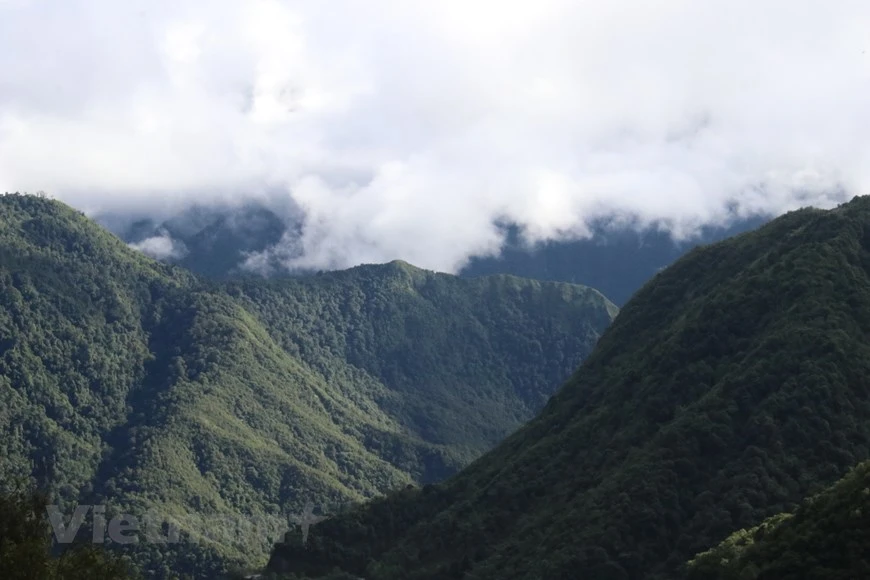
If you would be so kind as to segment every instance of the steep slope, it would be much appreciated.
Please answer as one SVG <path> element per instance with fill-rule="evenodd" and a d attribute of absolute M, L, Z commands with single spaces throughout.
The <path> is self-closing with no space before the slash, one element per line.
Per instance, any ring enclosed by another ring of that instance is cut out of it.
<path fill-rule="evenodd" d="M 65 205 L 36 197 L 9 195 L 0 199 L 0 447 L 3 473 L 31 474 L 52 490 L 68 514 L 75 504 L 110 504 L 107 513 L 151 514 L 181 524 L 193 542 L 164 545 L 142 542 L 131 548 L 149 576 L 163 576 L 174 570 L 208 574 L 231 563 L 255 562 L 288 526 L 287 515 L 310 502 L 322 507 L 361 500 L 392 488 L 443 478 L 479 455 L 542 406 L 563 377 L 585 356 L 617 310 L 603 296 L 586 288 L 501 277 L 471 282 L 425 272 L 401 263 L 359 269 L 306 280 L 216 283 L 202 281 L 182 270 L 149 260 Z"/>
<path fill-rule="evenodd" d="M 417 435 L 429 441 L 469 450 L 462 462 L 487 450 L 540 410 L 561 381 L 573 371 L 618 311 L 599 294 L 582 286 L 526 280 L 508 276 L 495 276 L 472 280 L 421 270 L 400 261 L 384 265 L 359 267 L 294 281 L 244 281 L 229 284 L 226 290 L 252 312 L 257 313 L 284 348 L 324 374 L 332 384 L 343 385 L 342 378 L 332 376 L 330 358 L 337 356 L 390 388 L 391 409 Z M 359 391 L 359 385 L 346 384 L 348 392 Z M 423 480 L 442 479 L 444 473 Z"/>
<path fill-rule="evenodd" d="M 743 580 L 771 580 L 779 578 L 842 580 L 870 577 L 870 511 L 867 506 L 870 495 L 870 462 L 864 462 L 835 484 L 807 500 L 793 513 L 778 514 L 764 521 L 761 525 L 734 533 L 718 546 L 697 556 L 689 564 L 689 579 L 694 580 Z"/>
<path fill-rule="evenodd" d="M 337 566 L 372 579 L 459 578 L 492 579 L 575 578 L 674 578 L 691 556 L 718 543 L 734 530 L 759 523 L 842 476 L 851 465 L 870 456 L 870 340 L 870 198 L 859 198 L 832 211 L 806 209 L 788 214 L 755 231 L 693 251 L 645 285 L 620 313 L 581 368 L 550 401 L 541 414 L 493 450 L 444 484 L 404 492 L 315 527 L 305 550 L 293 541 L 275 547 L 270 569 L 318 574 Z"/>
<path fill-rule="evenodd" d="M 40 481 L 53 481 L 63 493 L 76 494 L 67 485 L 79 486 L 96 468 L 101 452 L 99 440 L 127 415 L 127 399 L 134 400 L 146 387 L 147 366 L 153 358 L 146 329 L 165 297 L 173 296 L 192 288 L 193 277 L 128 250 L 119 240 L 89 223 L 84 216 L 60 204 L 28 196 L 6 196 L 0 199 L 0 289 L 0 395 L 4 443 L 22 453 L 9 453 L 6 458 L 25 455 L 35 463 L 35 475 Z"/>
<path fill-rule="evenodd" d="M 717 547 L 698 556 L 689 563 L 689 580 L 771 580 L 783 578 L 803 579 L 846 580 L 870 577 L 870 511 L 867 506 L 870 495 L 870 463 L 864 462 L 831 487 L 807 500 L 793 513 L 780 514 L 751 529 L 745 529 L 735 533 Z"/>

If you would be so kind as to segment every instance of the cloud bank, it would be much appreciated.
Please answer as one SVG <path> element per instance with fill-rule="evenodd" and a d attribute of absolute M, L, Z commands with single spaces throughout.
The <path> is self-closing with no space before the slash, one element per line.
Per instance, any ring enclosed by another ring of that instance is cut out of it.
<path fill-rule="evenodd" d="M 613 213 L 642 225 L 660 221 L 681 236 L 700 224 L 758 212 L 777 213 L 806 204 L 828 206 L 850 195 L 867 193 L 870 182 L 870 4 L 860 1 L 797 3 L 786 1 L 503 0 L 311 1 L 249 0 L 0 0 L 0 190 L 47 191 L 85 211 L 154 208 L 282 191 L 305 216 L 301 239 L 292 239 L 291 266 L 329 268 L 401 258 L 427 268 L 454 271 L 472 254 L 495 252 L 501 243 L 500 220 L 521 224 L 529 240 L 583 236 L 590 221 Z"/>

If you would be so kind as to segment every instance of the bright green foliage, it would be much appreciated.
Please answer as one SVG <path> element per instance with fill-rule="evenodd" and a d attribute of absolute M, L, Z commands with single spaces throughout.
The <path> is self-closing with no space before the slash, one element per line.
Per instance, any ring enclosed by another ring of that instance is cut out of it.
<path fill-rule="evenodd" d="M 588 352 L 617 311 L 602 295 L 585 287 L 523 280 L 504 276 L 465 281 L 396 262 L 298 280 L 211 283 L 142 256 L 77 212 L 61 204 L 32 196 L 10 195 L 0 198 L 0 455 L 5 471 L 33 476 L 54 493 L 68 515 L 74 504 L 109 504 L 112 513 L 152 513 L 183 522 L 197 543 L 127 545 L 148 577 L 184 572 L 204 576 L 231 565 L 263 564 L 270 544 L 287 528 L 234 531 L 212 523 L 190 524 L 192 517 L 243 516 L 280 524 L 310 501 L 318 506 L 358 501 L 396 487 L 442 479 L 481 454 L 535 413 Z M 201 535 L 228 532 L 208 543 Z"/>
<path fill-rule="evenodd" d="M 371 580 L 463 578 L 481 580 L 560 578 L 661 579 L 679 577 L 690 557 L 713 546 L 738 529 L 759 524 L 841 477 L 851 466 L 870 457 L 870 209 L 870 198 L 858 198 L 834 211 L 804 209 L 787 214 L 756 231 L 695 250 L 655 277 L 626 305 L 580 369 L 550 401 L 540 415 L 452 479 L 429 488 L 407 491 L 317 526 L 305 550 L 291 542 L 275 548 L 270 569 L 315 576 L 336 566 Z"/>
<path fill-rule="evenodd" d="M 804 502 L 794 514 L 780 514 L 769 519 L 759 526 L 734 533 L 719 546 L 699 555 L 689 563 L 689 580 L 774 580 L 784 578 L 807 580 L 850 580 L 860 578 L 870 578 L 870 462 L 864 462 L 831 487 Z"/>

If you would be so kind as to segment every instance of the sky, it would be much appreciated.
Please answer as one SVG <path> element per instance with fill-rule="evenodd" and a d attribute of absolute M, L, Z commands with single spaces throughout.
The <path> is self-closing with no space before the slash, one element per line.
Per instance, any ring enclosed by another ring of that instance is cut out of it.
<path fill-rule="evenodd" d="M 0 0 L 0 191 L 44 191 L 84 211 L 163 211 L 194 202 L 235 201 L 250 196 L 286 196 L 305 220 L 292 266 L 330 268 L 402 258 L 421 267 L 454 272 L 472 255 L 496 252 L 503 238 L 497 223 L 519 223 L 529 241 L 583 237 L 591 220 L 611 215 L 639 227 L 658 222 L 683 237 L 703 223 L 720 223 L 739 215 L 778 213 L 806 205 L 828 207 L 870 189 L 870 4 L 864 1 L 721 0 L 393 0 Z"/>

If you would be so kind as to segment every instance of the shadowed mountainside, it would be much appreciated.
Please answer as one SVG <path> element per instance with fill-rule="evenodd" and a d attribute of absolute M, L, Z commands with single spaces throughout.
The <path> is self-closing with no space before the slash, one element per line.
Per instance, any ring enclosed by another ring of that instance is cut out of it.
<path fill-rule="evenodd" d="M 850 467 L 870 456 L 870 310 L 870 198 L 858 198 L 832 211 L 805 209 L 784 215 L 758 230 L 694 250 L 648 282 L 622 310 L 587 359 L 538 416 L 490 452 L 443 484 L 399 492 L 313 528 L 306 549 L 293 540 L 276 546 L 269 569 L 317 577 L 336 567 L 372 580 L 458 578 L 485 580 L 556 578 L 663 579 L 684 575 L 686 560 L 720 542 L 737 529 L 759 524 L 842 477 Z"/>

